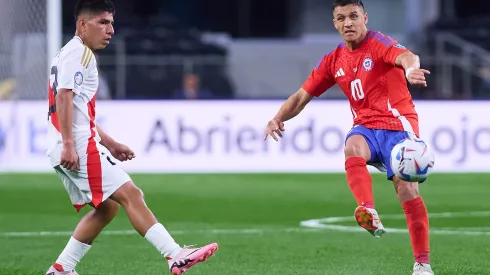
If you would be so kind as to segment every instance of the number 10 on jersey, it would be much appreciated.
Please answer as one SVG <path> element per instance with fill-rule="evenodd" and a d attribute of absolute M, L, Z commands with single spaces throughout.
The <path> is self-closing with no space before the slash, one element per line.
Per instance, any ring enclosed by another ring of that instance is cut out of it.
<path fill-rule="evenodd" d="M 365 96 L 363 89 L 362 84 L 360 79 L 356 79 L 351 82 L 351 89 L 353 100 L 355 101 L 363 99 Z"/>

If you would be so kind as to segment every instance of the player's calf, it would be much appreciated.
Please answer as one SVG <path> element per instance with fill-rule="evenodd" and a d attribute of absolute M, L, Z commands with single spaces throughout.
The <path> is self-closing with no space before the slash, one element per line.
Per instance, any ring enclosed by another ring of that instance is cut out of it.
<path fill-rule="evenodd" d="M 113 219 L 117 214 L 119 210 L 120 206 L 118 203 L 110 199 L 108 199 L 102 203 L 96 208 L 87 213 L 81 220 L 75 229 L 73 235 L 73 237 L 83 243 L 91 244 L 94 240 L 100 233 Z"/>
<path fill-rule="evenodd" d="M 151 227 L 157 223 L 157 220 L 153 214 L 148 208 L 144 200 L 144 196 L 142 191 L 131 181 L 125 183 L 112 194 L 111 198 L 123 206 L 131 223 L 136 230 L 141 236 L 145 236 L 145 235 Z"/>
<path fill-rule="evenodd" d="M 142 191 L 138 188 L 130 181 L 121 186 L 111 197 L 113 199 L 118 202 L 124 207 L 131 222 L 135 229 L 143 236 L 164 256 L 173 261 L 170 270 L 175 274 L 180 274 L 196 263 L 206 260 L 209 256 L 213 255 L 217 248 L 217 244 L 213 244 L 198 248 L 193 249 L 184 247 L 182 249 L 175 241 L 163 225 L 159 223 L 150 210 L 148 209 L 144 200 Z"/>
<path fill-rule="evenodd" d="M 367 160 L 370 159 L 371 151 L 364 137 L 358 134 L 354 134 L 351 132 L 352 135 L 347 138 L 346 144 L 344 152 L 345 156 L 345 162 L 346 178 L 350 189 L 357 202 L 358 206 L 365 206 L 369 208 L 374 208 L 374 203 L 372 187 L 372 179 L 367 168 Z"/>
<path fill-rule="evenodd" d="M 404 181 L 395 176 L 393 180 L 398 197 L 402 203 L 402 207 L 405 213 L 414 256 L 416 263 L 425 264 L 429 264 L 430 260 L 429 255 L 430 251 L 429 246 L 429 226 L 428 213 L 423 199 L 419 196 L 418 189 L 418 183 L 414 182 L 414 183 Z"/>

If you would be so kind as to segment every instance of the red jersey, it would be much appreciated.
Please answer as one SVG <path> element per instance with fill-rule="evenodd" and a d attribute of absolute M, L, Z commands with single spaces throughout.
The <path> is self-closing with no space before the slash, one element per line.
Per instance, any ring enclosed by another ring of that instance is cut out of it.
<path fill-rule="evenodd" d="M 418 118 L 407 84 L 403 68 L 395 66 L 395 61 L 398 55 L 408 51 L 405 47 L 389 37 L 379 32 L 368 31 L 366 38 L 358 49 L 350 51 L 343 42 L 321 59 L 301 88 L 314 96 L 319 96 L 334 85 L 338 84 L 349 100 L 355 125 L 362 125 L 368 128 L 389 130 L 406 131 L 419 135 Z"/>

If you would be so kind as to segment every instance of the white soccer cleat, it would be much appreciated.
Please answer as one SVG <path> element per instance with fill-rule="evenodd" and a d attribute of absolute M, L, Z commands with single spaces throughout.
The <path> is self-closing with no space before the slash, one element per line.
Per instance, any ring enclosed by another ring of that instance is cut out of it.
<path fill-rule="evenodd" d="M 428 264 L 420 263 L 416 262 L 414 265 L 413 270 L 413 274 L 411 275 L 434 275 L 434 273 L 432 270 L 430 265 Z"/>
<path fill-rule="evenodd" d="M 50 267 L 46 274 L 47 275 L 79 275 L 75 270 L 69 271 L 59 271 L 53 266 Z"/>
<path fill-rule="evenodd" d="M 186 272 L 189 268 L 198 263 L 206 261 L 209 257 L 213 256 L 215 252 L 218 248 L 218 243 L 212 243 L 205 246 L 198 248 L 193 248 L 189 246 L 185 246 L 179 253 L 176 257 L 172 259 L 168 259 L 168 263 L 170 268 L 170 272 L 175 275 L 180 275 L 184 272 Z"/>
<path fill-rule="evenodd" d="M 377 212 L 375 209 L 369 208 L 362 206 L 358 206 L 355 211 L 355 218 L 357 222 L 361 227 L 365 229 L 370 233 L 377 238 L 379 238 L 386 232 L 384 227 L 381 222 Z"/>

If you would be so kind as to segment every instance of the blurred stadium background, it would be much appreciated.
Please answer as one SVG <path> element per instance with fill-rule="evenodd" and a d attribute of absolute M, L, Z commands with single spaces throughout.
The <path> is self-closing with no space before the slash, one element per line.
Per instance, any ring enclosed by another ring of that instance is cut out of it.
<path fill-rule="evenodd" d="M 408 234 L 389 234 L 379 241 L 357 232 L 352 219 L 344 218 L 338 229 L 327 222 L 314 231 L 299 225 L 301 221 L 334 216 L 352 217 L 355 204 L 343 176 L 343 140 L 351 125 L 351 113 L 342 92 L 336 87 L 311 103 L 299 117 L 286 124 L 285 138 L 279 143 L 261 141 L 264 127 L 286 98 L 298 89 L 318 60 L 342 40 L 332 25 L 332 0 L 127 0 L 117 2 L 114 39 L 107 49 L 96 52 L 99 68 L 98 121 L 113 137 L 135 149 L 137 158 L 123 165 L 145 192 L 150 206 L 181 243 L 197 243 L 218 240 L 222 247 L 218 256 L 193 274 L 298 274 L 378 274 L 409 274 L 412 262 Z M 490 19 L 490 5 L 481 0 L 365 0 L 370 29 L 383 31 L 420 55 L 422 66 L 431 71 L 427 89 L 410 89 L 420 114 L 422 136 L 432 147 L 436 155 L 435 173 L 421 191 L 431 213 L 433 259 L 436 274 L 489 274 L 490 263 L 486 260 L 490 209 L 487 198 L 490 166 Z M 73 0 L 0 0 L 0 180 L 0 274 L 41 274 L 59 253 L 80 216 L 74 214 L 61 183 L 53 172 L 45 155 L 48 61 L 74 35 Z M 166 266 L 150 247 L 128 231 L 132 228 L 120 214 L 100 241 L 100 247 L 91 251 L 79 269 L 80 274 L 156 274 Z M 391 188 L 380 174 L 373 174 L 375 178 L 375 195 L 380 214 L 403 214 Z M 404 219 L 395 218 L 383 221 L 390 228 L 404 228 Z M 356 255 L 360 243 L 364 252 Z M 16 247 L 15 252 L 2 248 Z"/>

